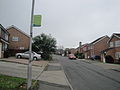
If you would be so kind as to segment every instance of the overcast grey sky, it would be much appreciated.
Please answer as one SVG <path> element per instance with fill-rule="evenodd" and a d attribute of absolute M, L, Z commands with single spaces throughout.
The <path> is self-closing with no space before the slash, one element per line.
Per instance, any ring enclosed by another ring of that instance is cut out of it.
<path fill-rule="evenodd" d="M 77 47 L 79 42 L 88 43 L 104 35 L 108 35 L 109 36 L 113 33 L 118 32 L 116 33 L 120 33 L 120 0 L 34 0 L 36 1 L 35 6 L 35 14 L 41 14 L 42 16 L 42 27 L 38 28 L 34 28 L 34 36 L 41 34 L 42 32 L 47 34 L 51 34 L 54 38 L 55 37 L 58 43 L 58 45 L 62 45 L 65 47 Z M 31 1 L 33 0 L 0 0 L 0 23 L 5 27 L 7 27 L 11 25 L 15 25 L 16 26 L 25 32 L 29 34 L 30 21 L 31 5 Z"/>

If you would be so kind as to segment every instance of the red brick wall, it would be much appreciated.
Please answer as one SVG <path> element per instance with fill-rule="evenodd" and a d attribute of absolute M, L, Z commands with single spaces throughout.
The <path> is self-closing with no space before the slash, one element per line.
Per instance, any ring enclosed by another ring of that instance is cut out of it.
<path fill-rule="evenodd" d="M 107 54 L 107 55 L 111 55 L 115 60 L 115 54 L 116 52 L 120 52 L 120 47 L 114 47 L 114 48 L 108 51 Z M 120 39 L 114 36 L 110 41 L 109 43 L 112 42 L 114 43 L 115 46 L 115 41 L 120 40 Z"/>
<path fill-rule="evenodd" d="M 75 48 L 71 49 L 70 50 L 71 54 L 75 54 L 77 51 L 77 49 L 73 49 Z"/>
<path fill-rule="evenodd" d="M 20 47 L 24 47 L 24 49 L 29 49 L 29 42 L 30 38 L 24 34 L 14 28 L 9 28 L 11 29 L 8 29 L 9 34 L 10 32 L 9 40 L 10 44 L 9 45 L 9 49 L 20 49 Z M 12 36 L 19 37 L 19 41 L 12 41 L 12 37 L 14 37 Z"/>
<path fill-rule="evenodd" d="M 94 55 L 99 55 L 100 57 L 101 53 L 100 52 L 108 48 L 108 43 L 107 43 L 109 39 L 109 37 L 105 37 L 105 38 L 98 42 L 93 46 L 93 51 Z"/>

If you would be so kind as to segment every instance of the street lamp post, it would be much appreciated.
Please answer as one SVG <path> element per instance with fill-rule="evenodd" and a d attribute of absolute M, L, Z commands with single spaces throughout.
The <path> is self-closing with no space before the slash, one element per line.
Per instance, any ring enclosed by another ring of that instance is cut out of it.
<path fill-rule="evenodd" d="M 32 0 L 32 4 L 31 17 L 30 30 L 30 42 L 29 49 L 30 55 L 28 64 L 27 77 L 27 90 L 30 90 L 31 89 L 32 79 L 32 62 L 31 64 L 33 56 L 32 53 L 32 37 L 33 31 L 32 33 L 33 25 L 33 20 L 34 8 L 35 0 Z"/>

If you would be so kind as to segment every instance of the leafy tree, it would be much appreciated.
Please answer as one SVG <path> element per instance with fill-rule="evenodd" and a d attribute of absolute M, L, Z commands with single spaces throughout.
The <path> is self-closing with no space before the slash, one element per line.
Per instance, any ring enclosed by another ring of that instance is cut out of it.
<path fill-rule="evenodd" d="M 75 54 L 76 57 L 80 59 L 84 59 L 85 57 L 83 53 L 79 53 L 78 50 Z"/>
<path fill-rule="evenodd" d="M 54 51 L 55 53 L 56 47 L 56 42 L 55 37 L 54 39 L 51 35 L 47 35 L 43 33 L 42 34 L 37 36 L 33 38 L 33 42 L 32 47 L 33 51 L 38 52 L 43 52 L 41 54 L 43 59 L 48 60 L 52 59 L 52 56 L 51 56 Z"/>

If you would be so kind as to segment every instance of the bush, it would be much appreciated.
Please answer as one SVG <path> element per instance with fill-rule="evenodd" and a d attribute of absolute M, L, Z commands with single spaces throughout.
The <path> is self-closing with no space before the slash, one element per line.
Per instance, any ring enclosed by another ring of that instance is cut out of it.
<path fill-rule="evenodd" d="M 84 59 L 85 57 L 83 53 L 81 53 L 77 52 L 76 54 L 75 52 L 75 56 L 80 59 Z"/>
<path fill-rule="evenodd" d="M 52 60 L 52 55 L 51 54 L 43 53 L 42 52 L 41 57 L 45 60 L 50 60 L 48 61 Z"/>
<path fill-rule="evenodd" d="M 51 36 L 52 35 L 47 35 L 43 33 L 43 34 L 37 36 L 33 38 L 33 42 L 32 47 L 33 51 L 38 52 L 42 51 L 41 52 L 43 53 L 41 54 L 43 59 L 46 60 L 52 60 L 52 53 L 54 53 L 56 49 L 56 39 Z"/>

